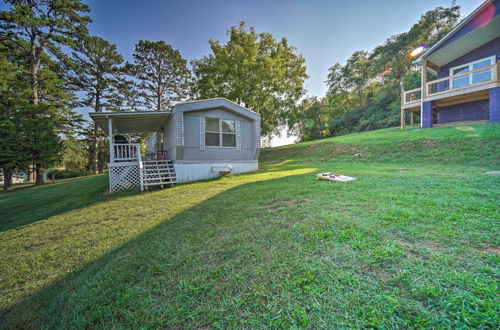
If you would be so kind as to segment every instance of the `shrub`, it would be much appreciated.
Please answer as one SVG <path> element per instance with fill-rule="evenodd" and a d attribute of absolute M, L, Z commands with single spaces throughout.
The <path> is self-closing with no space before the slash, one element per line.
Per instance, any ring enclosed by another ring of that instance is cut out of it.
<path fill-rule="evenodd" d="M 55 180 L 61 179 L 72 178 L 85 175 L 82 173 L 77 171 L 65 170 L 54 169 L 49 171 L 46 174 L 48 179 Z"/>

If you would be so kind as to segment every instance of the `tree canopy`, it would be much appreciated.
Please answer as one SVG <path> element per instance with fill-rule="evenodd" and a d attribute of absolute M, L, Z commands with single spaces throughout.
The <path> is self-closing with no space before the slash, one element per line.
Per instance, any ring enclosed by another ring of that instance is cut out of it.
<path fill-rule="evenodd" d="M 201 98 L 224 97 L 242 105 L 260 114 L 262 131 L 263 135 L 271 133 L 281 124 L 285 124 L 296 109 L 297 103 L 305 93 L 304 82 L 308 78 L 304 58 L 295 51 L 285 38 L 277 42 L 270 33 L 257 33 L 253 27 L 247 29 L 245 23 L 241 22 L 239 26 L 229 29 L 228 33 L 229 41 L 225 44 L 210 39 L 211 54 L 200 59 L 192 62 L 196 80 L 194 88 L 194 95 Z"/>
<path fill-rule="evenodd" d="M 189 95 L 189 91 L 191 74 L 187 66 L 187 62 L 181 55 L 179 51 L 172 48 L 172 46 L 163 41 L 158 41 L 154 42 L 145 40 L 140 40 L 136 45 L 133 55 L 134 59 L 134 64 L 130 66 L 132 75 L 138 80 L 138 95 L 141 99 L 140 105 L 146 107 L 146 109 L 160 111 L 170 109 L 174 102 L 184 100 Z"/>
<path fill-rule="evenodd" d="M 356 51 L 347 60 L 345 64 L 336 63 L 329 68 L 326 84 L 328 89 L 327 94 L 322 102 L 325 106 L 322 120 L 319 127 L 313 127 L 315 110 L 302 107 L 299 125 L 313 125 L 313 126 L 299 129 L 303 134 L 301 138 L 305 139 L 323 137 L 373 129 L 383 128 L 397 125 L 399 120 L 400 100 L 400 85 L 402 81 L 407 90 L 417 87 L 420 83 L 420 74 L 414 62 L 408 55 L 413 49 L 423 44 L 431 45 L 444 36 L 457 22 L 459 18 L 459 6 L 447 8 L 439 7 L 427 12 L 406 32 L 392 36 L 381 45 L 376 47 L 371 51 Z M 328 130 L 323 128 L 326 119 Z"/>

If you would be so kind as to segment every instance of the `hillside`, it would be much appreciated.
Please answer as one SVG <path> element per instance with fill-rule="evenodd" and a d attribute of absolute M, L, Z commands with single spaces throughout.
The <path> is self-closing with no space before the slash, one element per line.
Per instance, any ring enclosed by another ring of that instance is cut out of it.
<path fill-rule="evenodd" d="M 3 326 L 58 328 L 90 327 L 109 328 L 183 328 L 382 327 L 390 328 L 403 327 L 497 327 L 500 321 L 498 303 L 500 192 L 500 176 L 483 173 L 500 169 L 500 128 L 499 124 L 403 130 L 389 129 L 349 135 L 263 150 L 261 154 L 261 170 L 252 173 L 180 185 L 173 188 L 147 193 L 128 192 L 112 195 L 106 194 L 107 176 L 99 176 L 73 179 L 36 188 L 22 189 L 0 195 L 0 321 Z M 332 171 L 356 177 L 357 181 L 345 184 L 314 180 L 314 175 L 322 171 Z"/>

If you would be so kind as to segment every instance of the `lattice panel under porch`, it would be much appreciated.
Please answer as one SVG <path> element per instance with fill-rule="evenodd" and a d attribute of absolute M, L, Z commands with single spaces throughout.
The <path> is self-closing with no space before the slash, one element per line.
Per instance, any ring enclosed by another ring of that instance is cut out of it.
<path fill-rule="evenodd" d="M 109 176 L 110 192 L 118 192 L 116 191 L 131 189 L 140 187 L 140 170 L 138 164 L 128 165 L 116 165 L 114 164 L 109 166 Z"/>

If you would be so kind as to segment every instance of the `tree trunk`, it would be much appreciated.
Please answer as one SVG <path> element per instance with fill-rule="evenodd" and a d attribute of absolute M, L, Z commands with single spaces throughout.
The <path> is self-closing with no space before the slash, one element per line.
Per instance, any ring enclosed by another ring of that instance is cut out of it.
<path fill-rule="evenodd" d="M 92 162 L 92 171 L 94 175 L 99 173 L 98 161 L 99 157 L 98 153 L 99 143 L 98 133 L 99 133 L 97 124 L 94 123 L 94 132 L 93 143 Z"/>
<path fill-rule="evenodd" d="M 35 170 L 34 164 L 30 164 L 28 168 L 28 182 L 33 183 L 31 182 L 35 182 L 36 178 L 35 175 Z"/>
<path fill-rule="evenodd" d="M 4 168 L 3 170 L 4 176 L 3 191 L 7 191 L 10 187 L 12 183 L 12 172 L 10 169 L 6 169 Z"/>
<path fill-rule="evenodd" d="M 41 164 L 37 163 L 36 165 L 35 163 L 36 180 L 35 185 L 41 185 L 45 184 L 43 176 L 43 169 Z"/>

